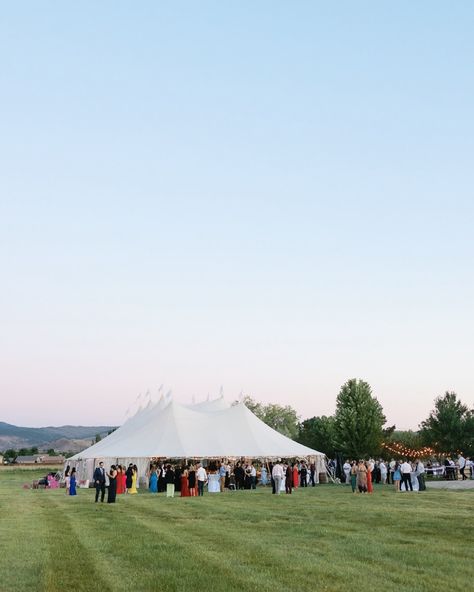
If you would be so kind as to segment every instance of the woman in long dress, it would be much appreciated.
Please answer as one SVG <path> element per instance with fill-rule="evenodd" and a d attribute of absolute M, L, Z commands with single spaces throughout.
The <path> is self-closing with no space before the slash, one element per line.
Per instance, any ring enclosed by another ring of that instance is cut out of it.
<path fill-rule="evenodd" d="M 149 489 L 151 493 L 157 493 L 158 491 L 158 478 L 157 471 L 155 466 L 153 466 L 151 470 L 150 478 L 149 483 Z"/>
<path fill-rule="evenodd" d="M 181 487 L 180 489 L 181 497 L 186 497 L 190 496 L 190 493 L 188 479 L 188 469 L 184 468 L 182 473 L 181 476 Z"/>
<path fill-rule="evenodd" d="M 77 482 L 76 475 L 76 468 L 73 468 L 71 472 L 70 477 L 69 495 L 73 496 L 77 495 L 76 486 Z"/>
<path fill-rule="evenodd" d="M 368 494 L 373 492 L 372 480 L 373 464 L 370 460 L 366 463 L 367 475 L 367 490 Z"/>
<path fill-rule="evenodd" d="M 132 472 L 131 481 L 131 485 L 128 489 L 128 493 L 131 494 L 137 494 L 137 472 L 133 467 Z"/>
<path fill-rule="evenodd" d="M 188 482 L 189 492 L 190 496 L 196 496 L 196 471 L 194 465 L 191 465 L 188 471 Z"/>
<path fill-rule="evenodd" d="M 122 472 L 122 468 L 119 464 L 116 467 L 116 474 L 117 472 L 116 479 L 116 493 L 117 495 L 125 493 L 124 492 L 124 490 L 123 485 L 124 485 Z"/>
<path fill-rule="evenodd" d="M 298 463 L 295 462 L 293 466 L 293 474 L 292 478 L 293 482 L 293 487 L 296 488 L 298 487 L 299 481 L 299 476 Z"/>
<path fill-rule="evenodd" d="M 367 493 L 367 469 L 364 462 L 360 460 L 357 470 L 357 484 L 359 493 Z"/>
<path fill-rule="evenodd" d="M 350 479 L 352 491 L 355 495 L 356 492 L 357 482 L 357 462 L 353 461 L 351 466 Z"/>
<path fill-rule="evenodd" d="M 111 465 L 109 472 L 107 474 L 109 481 L 108 491 L 107 498 L 107 503 L 115 503 L 116 499 L 117 485 L 117 471 L 115 465 Z"/>
<path fill-rule="evenodd" d="M 293 475 L 293 470 L 290 464 L 288 464 L 286 468 L 285 491 L 287 495 L 292 493 Z"/>

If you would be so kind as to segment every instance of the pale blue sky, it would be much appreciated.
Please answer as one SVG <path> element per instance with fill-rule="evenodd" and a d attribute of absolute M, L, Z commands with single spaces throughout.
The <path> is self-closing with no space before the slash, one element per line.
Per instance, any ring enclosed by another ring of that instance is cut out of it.
<path fill-rule="evenodd" d="M 181 402 L 217 393 L 221 384 L 230 399 L 242 391 L 262 401 L 293 405 L 303 417 L 332 413 L 341 383 L 352 377 L 366 378 L 384 407 L 389 423 L 414 428 L 430 411 L 434 397 L 453 388 L 468 404 L 473 404 L 473 271 L 474 5 L 470 2 L 390 3 L 184 2 L 16 3 L 4 4 L 0 17 L 0 230 L 1 309 L 0 352 L 1 420 L 28 425 L 68 423 L 118 423 L 137 394 L 165 383 Z"/>

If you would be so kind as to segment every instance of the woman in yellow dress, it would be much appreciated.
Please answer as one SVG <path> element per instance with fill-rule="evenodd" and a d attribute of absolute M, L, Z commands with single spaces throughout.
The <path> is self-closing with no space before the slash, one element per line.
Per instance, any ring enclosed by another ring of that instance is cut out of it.
<path fill-rule="evenodd" d="M 132 478 L 132 484 L 128 491 L 129 494 L 137 494 L 137 486 L 136 488 L 137 482 L 137 469 L 134 465 L 133 469 Z"/>

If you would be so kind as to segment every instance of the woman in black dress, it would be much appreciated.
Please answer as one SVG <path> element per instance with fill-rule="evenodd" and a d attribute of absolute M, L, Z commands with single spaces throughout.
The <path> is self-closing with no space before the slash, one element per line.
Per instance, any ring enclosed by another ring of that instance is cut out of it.
<path fill-rule="evenodd" d="M 196 471 L 194 465 L 191 465 L 188 470 L 188 480 L 190 496 L 196 496 Z"/>
<path fill-rule="evenodd" d="M 115 465 L 111 465 L 110 470 L 107 474 L 109 479 L 108 493 L 107 498 L 107 503 L 115 503 L 116 499 L 117 483 L 117 473 Z"/>

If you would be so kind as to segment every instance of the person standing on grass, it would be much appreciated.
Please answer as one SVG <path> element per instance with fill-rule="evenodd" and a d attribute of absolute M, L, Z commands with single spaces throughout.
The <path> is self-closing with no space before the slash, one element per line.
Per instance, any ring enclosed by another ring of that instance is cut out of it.
<path fill-rule="evenodd" d="M 401 471 L 400 468 L 398 461 L 393 461 L 395 462 L 394 466 L 394 470 L 392 475 L 392 479 L 395 489 L 396 492 L 400 492 Z"/>
<path fill-rule="evenodd" d="M 413 491 L 413 489 L 411 481 L 411 476 L 412 468 L 410 464 L 406 459 L 401 465 L 400 470 L 401 472 L 402 482 L 405 488 L 405 491 L 408 491 L 408 486 L 410 487 L 410 491 Z"/>
<path fill-rule="evenodd" d="M 207 475 L 206 471 L 203 466 L 199 464 L 197 469 L 196 476 L 198 487 L 198 496 L 203 496 L 204 492 L 204 486 L 207 480 Z"/>
<path fill-rule="evenodd" d="M 219 474 L 220 492 L 223 493 L 225 489 L 226 472 L 226 467 L 224 462 L 222 459 L 222 461 L 219 468 Z"/>
<path fill-rule="evenodd" d="M 286 494 L 291 494 L 292 492 L 292 472 L 293 474 L 292 468 L 290 463 L 289 463 L 284 467 L 286 479 L 285 480 L 285 490 Z"/>
<path fill-rule="evenodd" d="M 272 474 L 272 475 L 275 485 L 275 493 L 279 495 L 282 481 L 285 475 L 283 469 L 282 464 L 281 466 L 280 461 L 279 459 L 273 467 Z"/>
<path fill-rule="evenodd" d="M 459 471 L 462 477 L 462 480 L 466 480 L 467 478 L 465 475 L 466 460 L 461 453 L 458 458 L 458 461 Z"/>
<path fill-rule="evenodd" d="M 360 460 L 357 469 L 357 484 L 359 493 L 367 493 L 367 468 L 363 460 Z"/>
<path fill-rule="evenodd" d="M 77 481 L 76 476 L 76 468 L 74 467 L 71 472 L 70 477 L 70 488 L 69 493 L 72 497 L 73 496 L 77 495 L 76 486 Z"/>
<path fill-rule="evenodd" d="M 357 482 L 357 465 L 356 461 L 353 461 L 351 467 L 350 478 L 350 482 L 352 490 L 352 491 L 355 495 L 356 492 Z"/>
<path fill-rule="evenodd" d="M 115 503 L 116 499 L 117 483 L 117 471 L 115 465 L 111 465 L 110 469 L 107 474 L 109 481 L 108 491 L 107 498 L 107 503 Z"/>
<path fill-rule="evenodd" d="M 315 485 L 315 475 L 316 467 L 314 462 L 313 461 L 310 465 L 310 483 L 313 488 Z"/>
<path fill-rule="evenodd" d="M 387 467 L 384 461 L 382 460 L 380 460 L 379 467 L 380 471 L 380 475 L 382 484 L 386 484 L 387 482 Z"/>
<path fill-rule="evenodd" d="M 175 489 L 175 473 L 171 465 L 169 463 L 166 468 L 166 497 L 170 497 L 172 498 L 174 497 Z"/>
<path fill-rule="evenodd" d="M 305 463 L 303 462 L 301 467 L 300 476 L 300 486 L 303 487 L 307 487 L 307 467 Z"/>
<path fill-rule="evenodd" d="M 417 478 L 419 486 L 419 491 L 423 491 L 426 490 L 425 479 L 424 475 L 425 471 L 424 466 L 421 460 L 422 459 L 417 459 L 415 471 L 415 474 Z"/>
<path fill-rule="evenodd" d="M 368 494 L 373 492 L 372 477 L 374 468 L 374 463 L 371 458 L 370 460 L 366 462 L 367 476 L 367 490 Z"/>
<path fill-rule="evenodd" d="M 129 494 L 129 490 L 132 488 L 133 470 L 133 465 L 134 464 L 130 463 L 126 471 L 126 488 L 125 492 Z"/>
<path fill-rule="evenodd" d="M 195 497 L 196 495 L 196 472 L 195 467 L 196 466 L 192 465 L 189 468 L 188 474 L 188 478 L 189 492 L 190 496 Z"/>
<path fill-rule="evenodd" d="M 99 461 L 99 466 L 95 470 L 93 476 L 94 483 L 96 491 L 95 497 L 95 501 L 97 504 L 99 497 L 99 493 L 101 496 L 101 502 L 104 502 L 105 493 L 106 477 L 106 473 L 104 467 L 104 463 Z"/>
<path fill-rule="evenodd" d="M 345 478 L 345 483 L 348 485 L 350 485 L 351 465 L 349 462 L 348 458 L 343 465 L 343 470 Z"/>

